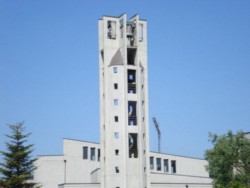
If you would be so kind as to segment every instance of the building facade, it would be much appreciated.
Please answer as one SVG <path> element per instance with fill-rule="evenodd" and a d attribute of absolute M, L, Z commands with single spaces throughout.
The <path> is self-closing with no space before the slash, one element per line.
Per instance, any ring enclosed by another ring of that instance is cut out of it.
<path fill-rule="evenodd" d="M 69 139 L 64 139 L 63 147 L 64 149 L 63 155 L 59 156 L 39 156 L 36 162 L 37 169 L 34 175 L 34 180 L 40 184 L 42 188 L 53 188 L 57 187 L 62 188 L 130 188 L 167 188 L 182 187 L 186 188 L 199 187 L 199 188 L 206 187 L 212 188 L 212 181 L 209 177 L 205 169 L 207 164 L 206 160 L 178 156 L 161 153 L 150 152 L 149 147 L 148 109 L 147 42 L 147 22 L 136 15 L 130 19 L 124 14 L 118 17 L 105 16 L 98 21 L 99 29 L 99 60 L 100 94 L 100 144 Z"/>
<path fill-rule="evenodd" d="M 37 168 L 34 174 L 34 181 L 38 183 L 43 188 L 101 188 L 101 183 L 100 144 L 78 140 L 70 139 L 63 139 L 63 155 L 57 156 L 50 155 L 48 156 L 38 156 L 36 163 Z M 153 188 L 174 188 L 178 187 L 183 188 L 212 188 L 212 181 L 209 177 L 208 173 L 204 168 L 208 164 L 206 160 L 202 159 L 167 154 L 163 153 L 151 152 L 149 154 L 150 186 Z"/>

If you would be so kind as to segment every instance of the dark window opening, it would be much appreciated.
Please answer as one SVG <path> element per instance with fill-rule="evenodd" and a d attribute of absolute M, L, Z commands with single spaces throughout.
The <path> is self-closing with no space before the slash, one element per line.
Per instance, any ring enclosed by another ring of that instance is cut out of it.
<path fill-rule="evenodd" d="M 114 85 L 114 89 L 118 89 L 118 84 L 116 82 Z"/>
<path fill-rule="evenodd" d="M 89 147 L 85 146 L 83 148 L 83 159 L 88 159 L 88 148 Z"/>
<path fill-rule="evenodd" d="M 118 122 L 118 116 L 114 116 L 114 121 L 117 122 Z"/>
<path fill-rule="evenodd" d="M 136 30 L 136 24 L 132 22 L 128 22 L 130 23 L 127 23 L 126 31 L 127 33 L 128 45 L 131 46 L 136 46 L 135 36 Z"/>
<path fill-rule="evenodd" d="M 91 148 L 90 152 L 91 150 L 91 154 L 90 158 L 93 162 L 95 159 L 95 148 Z"/>
<path fill-rule="evenodd" d="M 118 173 L 119 173 L 119 167 L 117 165 L 115 168 L 115 172 Z"/>
<path fill-rule="evenodd" d="M 168 159 L 164 159 L 164 172 L 169 172 L 169 170 Z"/>
<path fill-rule="evenodd" d="M 127 71 L 128 81 L 128 93 L 136 93 L 136 71 L 134 70 L 129 70 Z"/>
<path fill-rule="evenodd" d="M 100 149 L 98 149 L 98 161 L 100 161 L 100 157 L 101 153 L 100 155 Z"/>
<path fill-rule="evenodd" d="M 117 155 L 118 157 L 119 153 L 119 149 L 116 149 L 115 151 L 115 155 Z"/>
<path fill-rule="evenodd" d="M 130 65 L 135 65 L 136 53 L 136 49 L 132 48 L 128 48 L 127 51 L 127 64 Z"/>
<path fill-rule="evenodd" d="M 171 171 L 172 173 L 176 173 L 176 161 L 172 160 L 174 161 L 171 161 Z"/>
<path fill-rule="evenodd" d="M 150 157 L 150 169 L 153 170 L 154 170 L 154 157 Z"/>
<path fill-rule="evenodd" d="M 101 51 L 102 62 L 104 63 L 104 51 Z"/>
<path fill-rule="evenodd" d="M 107 35 L 108 39 L 116 39 L 116 22 L 114 21 L 108 20 L 107 24 L 107 28 L 108 30 Z"/>
<path fill-rule="evenodd" d="M 136 102 L 132 101 L 129 101 L 128 104 L 128 124 L 131 126 L 136 126 L 137 124 L 137 113 L 136 106 Z"/>
<path fill-rule="evenodd" d="M 156 158 L 157 171 L 161 171 L 161 158 Z"/>
<path fill-rule="evenodd" d="M 129 151 L 129 158 L 138 158 L 138 147 L 137 138 L 137 134 L 132 133 L 128 135 Z"/>

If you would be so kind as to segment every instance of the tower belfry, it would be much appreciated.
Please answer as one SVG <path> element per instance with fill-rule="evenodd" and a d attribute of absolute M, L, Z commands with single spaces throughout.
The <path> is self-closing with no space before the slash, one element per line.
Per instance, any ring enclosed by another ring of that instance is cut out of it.
<path fill-rule="evenodd" d="M 147 69 L 147 22 L 141 19 L 136 15 L 127 21 L 126 13 L 119 17 L 105 16 L 99 21 L 99 61 L 100 83 L 100 108 L 101 152 L 101 188 L 150 188 L 149 173 L 149 141 L 148 118 L 148 92 Z"/>

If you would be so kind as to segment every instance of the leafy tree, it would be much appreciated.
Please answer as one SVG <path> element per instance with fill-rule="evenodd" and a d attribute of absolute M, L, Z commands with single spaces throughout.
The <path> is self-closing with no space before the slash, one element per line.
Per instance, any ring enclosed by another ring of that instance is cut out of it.
<path fill-rule="evenodd" d="M 28 187 L 31 185 L 28 180 L 32 180 L 32 173 L 35 169 L 34 165 L 33 164 L 36 159 L 31 158 L 31 154 L 33 150 L 33 144 L 26 144 L 27 140 L 26 140 L 28 136 L 32 133 L 24 134 L 25 129 L 23 125 L 23 121 L 22 123 L 18 123 L 14 125 L 9 125 L 10 131 L 11 129 L 11 133 L 10 135 L 6 135 L 9 139 L 9 141 L 5 143 L 7 148 L 7 151 L 0 151 L 0 152 L 3 156 L 3 163 L 0 163 L 0 172 L 2 175 L 2 182 L 5 188 L 21 188 Z"/>
<path fill-rule="evenodd" d="M 228 133 L 220 136 L 210 133 L 210 140 L 213 145 L 213 149 L 207 150 L 205 152 L 205 158 L 208 162 L 207 170 L 209 171 L 211 178 L 213 178 L 215 187 L 218 188 L 250 188 L 250 140 L 245 138 L 243 132 L 237 132 L 236 136 L 230 130 Z"/>

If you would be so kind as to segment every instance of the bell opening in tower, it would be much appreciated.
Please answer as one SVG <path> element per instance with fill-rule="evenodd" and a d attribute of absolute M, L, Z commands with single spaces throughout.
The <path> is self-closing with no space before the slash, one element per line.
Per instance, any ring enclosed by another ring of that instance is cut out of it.
<path fill-rule="evenodd" d="M 133 133 L 129 133 L 128 139 L 129 145 L 129 158 L 138 158 L 138 148 L 137 144 L 138 146 L 137 138 L 137 134 Z"/>

